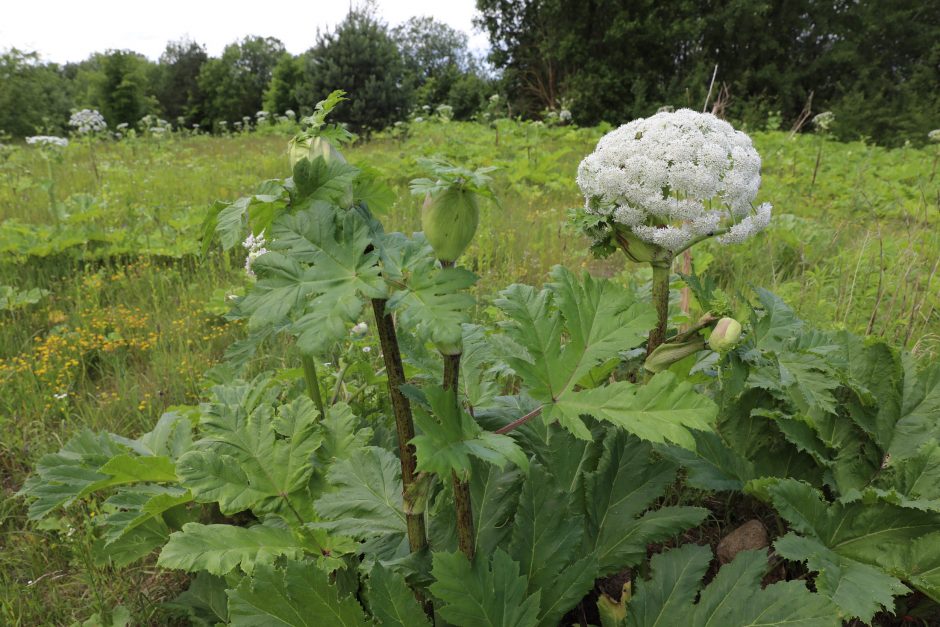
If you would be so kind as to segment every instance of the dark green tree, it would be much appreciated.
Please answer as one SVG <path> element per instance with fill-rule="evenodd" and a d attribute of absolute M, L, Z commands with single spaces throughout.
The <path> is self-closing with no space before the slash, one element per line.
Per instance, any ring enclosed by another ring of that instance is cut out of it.
<path fill-rule="evenodd" d="M 191 40 L 169 41 L 160 59 L 160 76 L 156 95 L 165 116 L 172 121 L 180 117 L 188 118 L 202 108 L 203 95 L 198 82 L 199 74 L 208 57 L 205 47 Z"/>
<path fill-rule="evenodd" d="M 43 64 L 36 53 L 28 53 L 14 48 L 0 54 L 0 131 L 19 137 L 46 132 L 62 132 L 69 116 L 72 105 L 70 84 L 63 70 L 55 64 Z"/>
<path fill-rule="evenodd" d="M 119 123 L 135 124 L 143 116 L 154 111 L 157 106 L 151 82 L 153 64 L 142 55 L 128 50 L 111 50 L 97 56 L 94 64 L 98 69 L 92 82 L 94 103 L 112 128 Z"/>
<path fill-rule="evenodd" d="M 274 69 L 271 81 L 265 94 L 263 102 L 265 110 L 274 113 L 282 114 L 289 109 L 297 113 L 301 112 L 301 100 L 302 84 L 304 76 L 304 58 L 285 54 L 280 59 Z"/>
<path fill-rule="evenodd" d="M 204 96 L 202 115 L 203 124 L 209 124 L 223 120 L 228 121 L 239 120 L 245 116 L 253 117 L 262 107 L 264 94 L 271 80 L 275 67 L 286 52 L 282 41 L 271 37 L 247 37 L 241 41 L 226 46 L 220 59 L 208 59 L 201 69 L 198 80 L 198 85 Z"/>
<path fill-rule="evenodd" d="M 335 89 L 343 89 L 349 94 L 350 100 L 342 109 L 343 121 L 349 123 L 354 130 L 380 129 L 404 117 L 412 106 L 412 93 L 407 78 L 402 56 L 385 23 L 379 20 L 370 6 L 359 9 L 352 9 L 333 32 L 319 34 L 317 45 L 306 53 L 301 105 L 309 109 Z"/>

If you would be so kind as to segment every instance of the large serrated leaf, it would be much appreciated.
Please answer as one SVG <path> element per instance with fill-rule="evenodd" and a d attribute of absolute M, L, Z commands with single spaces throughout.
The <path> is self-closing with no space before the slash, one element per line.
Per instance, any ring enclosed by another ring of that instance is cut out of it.
<path fill-rule="evenodd" d="M 430 622 L 405 581 L 404 577 L 378 562 L 371 571 L 368 584 L 369 598 L 369 607 L 373 615 L 381 625 L 391 627 L 416 627 L 431 626 Z"/>
<path fill-rule="evenodd" d="M 651 560 L 652 579 L 637 582 L 634 595 L 628 604 L 627 627 L 670 627 L 674 625 L 687 625 L 693 627 L 769 627 L 773 626 L 836 627 L 841 624 L 836 609 L 826 597 L 811 593 L 802 582 L 783 582 L 761 588 L 761 579 L 767 567 L 767 557 L 765 551 L 745 551 L 740 553 L 733 562 L 721 568 L 713 581 L 699 594 L 699 587 L 712 557 L 709 548 L 693 545 L 686 545 L 655 556 Z"/>
<path fill-rule="evenodd" d="M 438 611 L 444 619 L 462 627 L 534 627 L 537 623 L 540 598 L 540 593 L 528 594 L 525 577 L 519 575 L 519 565 L 501 549 L 496 549 L 491 560 L 481 555 L 471 564 L 462 553 L 434 553 L 432 574 L 436 580 L 430 587 L 431 592 L 444 603 Z"/>
<path fill-rule="evenodd" d="M 598 561 L 601 575 L 606 575 L 636 564 L 645 558 L 647 544 L 667 540 L 680 532 L 701 522 L 708 513 L 706 509 L 691 507 L 665 507 L 643 514 L 646 509 L 674 481 L 676 466 L 666 461 L 653 462 L 650 458 L 651 446 L 631 436 L 618 432 L 608 434 L 596 470 L 585 478 L 585 507 L 588 533 L 585 539 L 587 545 Z"/>
<path fill-rule="evenodd" d="M 419 472 L 432 472 L 446 479 L 453 471 L 463 477 L 469 477 L 471 469 L 470 457 L 474 457 L 502 467 L 512 464 L 526 469 L 529 460 L 512 438 L 483 430 L 463 408 L 458 406 L 456 392 L 438 387 L 426 387 L 422 393 L 429 406 L 425 408 L 416 403 L 415 424 L 422 432 L 411 441 L 416 450 L 418 468 Z"/>
<path fill-rule="evenodd" d="M 310 563 L 289 560 L 282 569 L 266 564 L 258 564 L 251 577 L 245 577 L 235 589 L 228 591 L 229 599 L 228 610 L 232 626 L 240 627 L 322 627 L 326 625 L 341 627 L 367 627 L 372 625 L 355 599 L 350 597 L 341 597 L 335 586 L 330 585 L 327 573 L 320 570 Z"/>
<path fill-rule="evenodd" d="M 220 524 L 205 525 L 197 523 L 188 523 L 179 531 L 171 534 L 159 557 L 158 564 L 163 567 L 191 571 L 204 570 L 216 575 L 224 575 L 238 567 L 250 574 L 258 563 L 272 563 L 276 557 L 281 556 L 297 559 L 302 557 L 306 549 L 312 548 L 299 538 L 288 528 L 263 525 L 248 527 Z"/>
<path fill-rule="evenodd" d="M 325 521 L 322 525 L 343 535 L 359 538 L 390 534 L 403 534 L 406 530 L 399 462 L 392 453 L 377 447 L 365 447 L 352 453 L 348 459 L 336 462 L 329 472 L 328 479 L 334 490 L 320 497 L 314 504 L 315 509 Z"/>

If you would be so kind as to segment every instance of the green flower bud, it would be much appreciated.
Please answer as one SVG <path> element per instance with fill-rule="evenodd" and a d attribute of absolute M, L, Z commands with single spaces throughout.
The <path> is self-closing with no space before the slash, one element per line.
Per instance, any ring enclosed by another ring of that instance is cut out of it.
<path fill-rule="evenodd" d="M 445 262 L 454 262 L 465 250 L 474 236 L 479 222 L 479 205 L 476 193 L 456 187 L 449 187 L 436 193 L 426 195 L 422 210 L 422 228 L 438 259 Z"/>
<path fill-rule="evenodd" d="M 288 154 L 292 171 L 297 162 L 304 158 L 307 158 L 312 161 L 321 156 L 328 162 L 334 159 L 338 160 L 343 163 L 347 163 L 341 152 L 337 149 L 327 140 L 321 137 L 311 137 L 299 141 L 295 138 L 290 140 Z"/>
<path fill-rule="evenodd" d="M 671 343 L 665 343 L 658 346 L 647 358 L 644 364 L 644 368 L 649 372 L 656 373 L 666 370 L 673 364 L 705 348 L 705 341 L 697 335 L 685 342 Z"/>
<path fill-rule="evenodd" d="M 741 335 L 742 329 L 741 325 L 736 319 L 726 317 L 719 320 L 709 337 L 708 344 L 711 349 L 717 352 L 725 352 L 733 348 L 737 343 Z"/>

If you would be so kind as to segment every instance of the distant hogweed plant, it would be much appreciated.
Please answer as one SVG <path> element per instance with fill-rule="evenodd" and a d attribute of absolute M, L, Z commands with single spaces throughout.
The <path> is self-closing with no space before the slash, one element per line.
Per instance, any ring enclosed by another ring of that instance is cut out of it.
<path fill-rule="evenodd" d="M 72 114 L 69 121 L 69 126 L 73 128 L 78 135 L 87 135 L 105 131 L 107 128 L 107 124 L 103 116 L 97 110 L 89 109 L 83 109 Z"/>

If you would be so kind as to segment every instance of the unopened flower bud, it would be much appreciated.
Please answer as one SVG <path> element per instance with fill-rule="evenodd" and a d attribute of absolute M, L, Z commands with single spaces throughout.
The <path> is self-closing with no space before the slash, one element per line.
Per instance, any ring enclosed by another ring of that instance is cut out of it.
<path fill-rule="evenodd" d="M 708 344 L 711 349 L 717 352 L 725 352 L 733 348 L 737 343 L 741 335 L 742 329 L 741 325 L 736 319 L 726 317 L 719 320 L 708 340 Z"/>
<path fill-rule="evenodd" d="M 649 372 L 656 373 L 666 370 L 673 364 L 705 348 L 705 341 L 698 335 L 685 342 L 667 343 L 659 345 L 647 358 L 644 364 L 644 368 Z"/>

